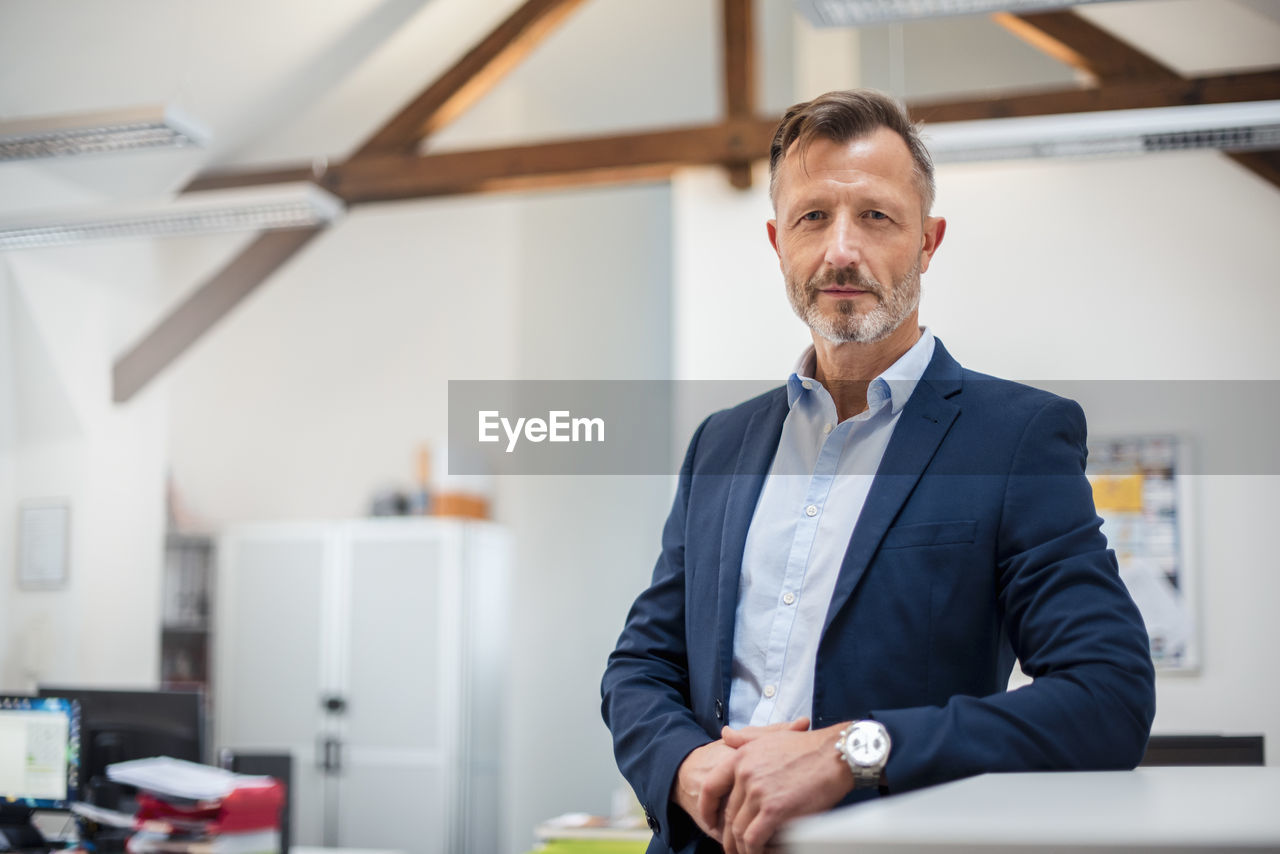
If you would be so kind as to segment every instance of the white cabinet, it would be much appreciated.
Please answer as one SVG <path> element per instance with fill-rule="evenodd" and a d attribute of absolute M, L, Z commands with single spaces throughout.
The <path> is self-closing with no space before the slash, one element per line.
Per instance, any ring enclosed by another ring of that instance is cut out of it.
<path fill-rule="evenodd" d="M 411 854 L 478 854 L 498 850 L 501 741 L 507 614 L 507 537 L 497 524 L 436 519 L 373 519 L 338 523 L 253 525 L 232 529 L 220 539 L 215 642 L 214 722 L 217 747 L 248 751 L 289 751 L 294 759 L 293 844 L 393 849 Z"/>

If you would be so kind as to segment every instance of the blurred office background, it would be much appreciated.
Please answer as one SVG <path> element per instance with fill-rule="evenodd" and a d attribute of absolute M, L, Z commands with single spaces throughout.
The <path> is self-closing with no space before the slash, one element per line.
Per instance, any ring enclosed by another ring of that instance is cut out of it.
<path fill-rule="evenodd" d="M 353 205 L 154 378 L 116 403 L 112 365 L 255 237 L 249 233 L 93 242 L 0 252 L 0 693 L 31 691 L 37 684 L 154 686 L 160 677 L 166 532 L 215 536 L 242 523 L 361 518 L 380 489 L 412 485 L 415 454 L 429 446 L 435 481 L 445 466 L 447 381 L 462 379 L 783 379 L 809 338 L 789 309 L 763 224 L 770 214 L 763 163 L 748 189 L 733 188 L 719 165 L 682 168 L 669 179 Z M 922 318 L 967 367 L 1027 381 L 1084 380 L 1216 381 L 1280 381 L 1278 179 L 1211 148 L 1155 154 L 940 164 L 936 212 L 950 219 L 945 242 L 925 278 Z M 0 9 L 0 120 L 174 103 L 208 134 L 204 147 L 0 163 L 0 216 L 11 221 L 67 207 L 111 206 L 175 193 L 200 172 L 340 160 L 522 4 L 509 0 L 276 0 L 260 2 L 9 0 Z M 510 533 L 506 694 L 502 710 L 501 851 L 526 851 L 538 821 L 572 809 L 607 814 L 620 781 L 598 711 L 598 679 L 631 600 L 647 581 L 674 483 L 671 476 L 498 477 L 485 485 L 493 519 Z M 431 153 L 717 122 L 723 115 L 721 0 L 585 0 L 481 100 L 429 138 Z M 1160 675 L 1156 732 L 1250 732 L 1280 739 L 1280 688 L 1272 676 L 1280 649 L 1280 571 L 1272 537 L 1280 469 L 1208 471 L 1193 478 L 1198 669 Z M 765 117 L 827 89 L 874 84 L 910 101 L 971 100 L 1001 93 L 1091 85 L 1085 75 L 983 15 L 848 28 L 817 28 L 785 0 L 755 2 L 756 113 Z M 1074 12 L 1187 78 L 1271 71 L 1280 66 L 1280 12 L 1266 0 L 1134 0 L 1086 5 Z M 48 498 L 70 507 L 68 574 L 53 590 L 17 584 L 20 508 Z M 1153 422 L 1135 408 L 1090 413 L 1092 432 L 1172 432 L 1198 439 L 1186 424 Z M 392 682 L 416 667 L 413 648 L 382 663 Z"/>

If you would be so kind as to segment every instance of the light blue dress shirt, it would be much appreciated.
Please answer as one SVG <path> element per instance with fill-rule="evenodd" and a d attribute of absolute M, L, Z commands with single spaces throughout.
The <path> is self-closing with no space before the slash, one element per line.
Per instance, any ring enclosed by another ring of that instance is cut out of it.
<path fill-rule="evenodd" d="M 758 500 L 746 541 L 736 614 L 728 724 L 735 727 L 764 725 L 810 715 L 817 648 L 831 597 L 848 543 L 900 414 L 934 353 L 934 336 L 925 328 L 919 340 L 897 361 L 868 385 L 866 410 L 837 424 L 836 406 L 830 392 L 814 379 L 816 356 L 812 345 L 805 351 L 787 382 L 789 408 L 771 469 Z"/>

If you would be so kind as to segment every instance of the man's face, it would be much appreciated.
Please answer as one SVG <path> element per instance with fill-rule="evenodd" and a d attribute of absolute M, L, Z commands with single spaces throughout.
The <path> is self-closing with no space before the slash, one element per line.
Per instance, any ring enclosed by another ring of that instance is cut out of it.
<path fill-rule="evenodd" d="M 776 219 L 767 224 L 771 241 L 778 255 L 792 307 L 814 332 L 833 343 L 872 343 L 885 339 L 909 319 L 914 329 L 920 293 L 920 274 L 925 271 L 946 227 L 941 218 L 924 218 L 909 150 L 901 137 L 888 128 L 879 128 L 868 136 L 844 143 L 817 138 L 801 156 L 793 147 L 779 166 L 775 196 Z"/>

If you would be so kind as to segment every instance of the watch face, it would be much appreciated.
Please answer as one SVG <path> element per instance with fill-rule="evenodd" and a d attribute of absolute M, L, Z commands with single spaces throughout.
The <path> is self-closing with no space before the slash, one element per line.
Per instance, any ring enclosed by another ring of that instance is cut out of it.
<path fill-rule="evenodd" d="M 858 765 L 868 767 L 879 764 L 887 754 L 889 743 L 886 732 L 879 726 L 860 722 L 852 727 L 847 740 L 849 757 Z"/>

